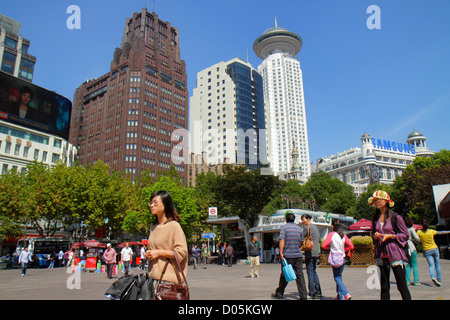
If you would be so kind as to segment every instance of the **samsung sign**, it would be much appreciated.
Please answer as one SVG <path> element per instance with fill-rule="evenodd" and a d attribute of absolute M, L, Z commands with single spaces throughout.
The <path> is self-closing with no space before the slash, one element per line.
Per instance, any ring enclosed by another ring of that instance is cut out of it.
<path fill-rule="evenodd" d="M 375 148 L 395 151 L 409 153 L 414 155 L 416 153 L 414 145 L 406 144 L 408 143 L 393 142 L 379 139 L 371 138 L 372 143 L 374 147 Z"/>

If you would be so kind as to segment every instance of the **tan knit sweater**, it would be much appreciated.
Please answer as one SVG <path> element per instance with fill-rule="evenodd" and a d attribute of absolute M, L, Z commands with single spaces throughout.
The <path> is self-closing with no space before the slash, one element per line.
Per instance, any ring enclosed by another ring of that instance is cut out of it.
<path fill-rule="evenodd" d="M 175 250 L 182 269 L 187 279 L 187 269 L 188 253 L 187 244 L 184 232 L 178 222 L 172 221 L 162 225 L 152 225 L 149 240 L 149 246 L 150 250 Z M 178 273 L 175 268 L 176 263 L 174 259 L 168 266 L 162 280 L 169 281 L 175 283 L 179 283 L 183 282 L 182 274 L 177 275 Z M 167 260 L 165 257 L 151 262 L 151 269 L 150 274 L 153 280 L 160 280 L 162 271 Z"/>

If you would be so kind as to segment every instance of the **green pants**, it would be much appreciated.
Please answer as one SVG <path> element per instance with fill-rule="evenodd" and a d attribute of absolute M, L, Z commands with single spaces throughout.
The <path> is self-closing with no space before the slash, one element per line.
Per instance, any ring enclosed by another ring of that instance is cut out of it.
<path fill-rule="evenodd" d="M 414 279 L 414 284 L 419 284 L 419 276 L 417 260 L 417 250 L 415 250 L 411 255 L 409 258 L 409 262 L 407 266 L 406 267 L 406 283 L 409 284 L 411 283 L 410 274 L 411 276 L 411 267 L 412 267 Z"/>

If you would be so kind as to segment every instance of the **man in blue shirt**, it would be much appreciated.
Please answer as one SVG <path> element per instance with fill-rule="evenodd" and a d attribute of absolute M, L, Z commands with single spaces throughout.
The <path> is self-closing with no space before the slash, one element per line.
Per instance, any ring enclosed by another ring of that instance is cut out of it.
<path fill-rule="evenodd" d="M 286 225 L 283 226 L 280 231 L 279 243 L 281 260 L 286 259 L 287 264 L 291 264 L 297 277 L 296 282 L 300 300 L 307 300 L 307 295 L 305 281 L 303 273 L 303 256 L 301 250 L 301 244 L 303 240 L 303 233 L 301 228 L 294 223 L 295 219 L 295 216 L 291 210 L 288 210 L 285 215 L 286 219 Z M 288 284 L 282 270 L 281 271 L 279 285 L 272 297 L 282 299 L 285 289 Z"/>

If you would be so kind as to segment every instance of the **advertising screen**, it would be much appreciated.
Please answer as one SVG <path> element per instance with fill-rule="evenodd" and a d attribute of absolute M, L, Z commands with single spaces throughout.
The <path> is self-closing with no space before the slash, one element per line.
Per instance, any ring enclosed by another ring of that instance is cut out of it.
<path fill-rule="evenodd" d="M 69 132 L 70 119 L 72 104 L 70 100 L 60 95 L 0 71 L 0 119 L 5 120 L 34 129 L 44 131 L 61 137 L 68 140 Z"/>

